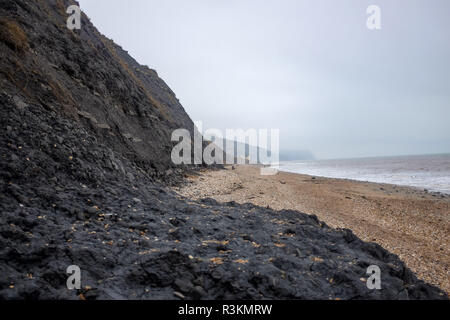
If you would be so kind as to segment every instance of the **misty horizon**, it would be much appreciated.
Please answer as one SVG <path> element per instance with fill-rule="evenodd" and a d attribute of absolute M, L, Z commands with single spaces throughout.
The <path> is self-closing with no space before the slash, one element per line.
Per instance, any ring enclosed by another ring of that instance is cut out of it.
<path fill-rule="evenodd" d="M 203 121 L 205 128 L 280 128 L 280 152 L 308 150 L 318 159 L 329 159 L 450 153 L 450 61 L 450 22 L 446 17 L 450 3 L 443 1 L 428 3 L 421 1 L 345 1 L 342 5 L 332 1 L 288 1 L 260 3 L 251 0 L 236 2 L 171 1 L 157 4 L 153 1 L 134 1 L 132 5 L 122 1 L 90 1 L 80 0 L 81 8 L 105 35 L 119 44 L 139 62 L 154 69 L 176 94 L 192 121 Z M 371 3 L 381 7 L 381 30 L 369 30 L 366 25 L 367 16 L 366 9 Z"/>

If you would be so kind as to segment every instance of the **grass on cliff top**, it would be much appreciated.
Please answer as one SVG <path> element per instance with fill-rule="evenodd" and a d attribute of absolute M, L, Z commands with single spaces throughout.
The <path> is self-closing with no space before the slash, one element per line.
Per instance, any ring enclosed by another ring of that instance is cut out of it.
<path fill-rule="evenodd" d="M 20 26 L 14 21 L 7 19 L 0 19 L 0 41 L 4 42 L 7 45 L 12 49 L 19 52 L 23 52 L 29 49 L 29 45 L 28 38 L 26 34 Z"/>

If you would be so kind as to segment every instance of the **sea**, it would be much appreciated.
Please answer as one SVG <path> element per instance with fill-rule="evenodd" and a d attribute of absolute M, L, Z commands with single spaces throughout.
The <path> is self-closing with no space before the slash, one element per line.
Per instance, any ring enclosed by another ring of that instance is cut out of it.
<path fill-rule="evenodd" d="M 351 159 L 323 160 L 285 161 L 280 163 L 280 170 L 283 171 L 323 177 L 347 179 L 370 182 L 394 184 L 426 189 L 431 192 L 438 192 L 446 194 L 450 194 L 450 154 L 439 154 L 435 155 L 400 156 L 390 157 L 357 158 Z"/>

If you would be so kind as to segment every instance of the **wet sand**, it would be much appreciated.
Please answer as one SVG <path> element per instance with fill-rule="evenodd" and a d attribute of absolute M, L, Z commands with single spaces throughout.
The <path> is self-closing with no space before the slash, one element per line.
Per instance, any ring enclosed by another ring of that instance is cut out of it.
<path fill-rule="evenodd" d="M 386 249 L 398 255 L 419 278 L 438 286 L 450 294 L 450 196 L 431 193 L 414 188 L 385 184 L 381 184 L 340 179 L 334 179 L 282 172 L 272 176 L 262 176 L 258 167 L 241 165 L 234 170 L 229 166 L 224 170 L 205 170 L 198 175 L 189 177 L 187 184 L 175 190 L 185 196 L 196 199 L 209 197 L 221 202 L 235 201 L 239 203 L 250 203 L 279 210 L 284 209 L 292 209 L 315 215 L 330 226 L 337 228 L 349 228 L 363 240 L 378 243 Z"/>

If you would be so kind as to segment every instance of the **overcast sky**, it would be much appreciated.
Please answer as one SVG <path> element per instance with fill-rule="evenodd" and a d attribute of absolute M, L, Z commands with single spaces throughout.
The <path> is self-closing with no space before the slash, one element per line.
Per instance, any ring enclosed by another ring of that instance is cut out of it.
<path fill-rule="evenodd" d="M 450 1 L 446 0 L 308 0 L 157 0 L 80 0 L 81 9 L 86 13 L 101 32 L 123 47 L 139 62 L 156 70 L 177 95 L 187 112 L 194 121 L 203 121 L 205 128 L 279 128 L 281 148 L 287 150 L 308 149 L 318 158 L 337 158 L 450 152 Z M 374 4 L 381 8 L 381 30 L 370 30 L 366 27 L 367 7 Z"/>

